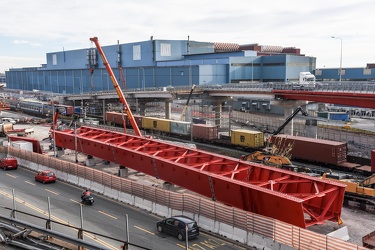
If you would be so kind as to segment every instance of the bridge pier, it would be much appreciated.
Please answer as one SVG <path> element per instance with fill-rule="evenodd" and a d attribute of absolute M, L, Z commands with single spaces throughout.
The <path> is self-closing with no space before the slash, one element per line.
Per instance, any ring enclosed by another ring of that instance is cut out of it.
<path fill-rule="evenodd" d="M 165 100 L 165 119 L 171 119 L 171 102 L 172 104 L 171 100 L 167 100 L 166 102 Z"/>
<path fill-rule="evenodd" d="M 214 124 L 220 128 L 221 126 L 221 118 L 224 104 L 226 101 L 232 99 L 229 97 L 215 97 L 212 101 L 213 105 L 214 119 Z"/>
<path fill-rule="evenodd" d="M 296 108 L 300 106 L 304 106 L 309 103 L 307 102 L 309 101 L 291 100 L 272 100 L 270 103 L 271 105 L 280 106 L 284 108 L 284 118 L 287 119 L 293 112 Z M 290 123 L 286 125 L 283 131 L 284 131 L 284 134 L 294 135 L 294 133 L 293 118 Z"/>

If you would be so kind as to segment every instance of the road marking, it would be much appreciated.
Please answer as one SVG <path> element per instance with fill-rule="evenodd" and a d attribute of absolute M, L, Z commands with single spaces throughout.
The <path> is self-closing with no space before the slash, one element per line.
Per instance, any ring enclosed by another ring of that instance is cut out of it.
<path fill-rule="evenodd" d="M 107 216 L 117 220 L 118 218 L 109 214 L 102 211 L 98 210 L 98 212 L 103 214 Z"/>
<path fill-rule="evenodd" d="M 76 201 L 72 199 L 69 200 L 71 201 L 78 204 L 85 205 L 80 203 L 82 202 L 80 202 Z"/>
<path fill-rule="evenodd" d="M 31 185 L 36 186 L 35 183 L 32 183 L 28 181 L 24 181 L 27 183 Z"/>
<path fill-rule="evenodd" d="M 7 173 L 6 175 L 9 176 L 13 178 L 18 178 L 15 176 Z"/>
<path fill-rule="evenodd" d="M 85 232 L 84 235 L 85 236 L 95 241 L 104 246 L 108 247 L 110 249 L 117 250 L 118 248 L 108 243 L 104 240 L 97 238 L 96 235 L 94 235 L 90 233 Z M 46 216 L 48 215 L 48 213 L 41 209 L 27 202 L 16 197 L 15 196 L 15 201 L 18 201 L 16 202 L 21 203 L 26 206 Z M 61 223 L 64 224 L 72 226 L 72 224 L 63 220 L 58 218 L 58 217 L 52 215 L 51 218 L 51 219 Z M 12 199 L 13 196 L 10 194 L 0 190 L 0 194 L 11 199 Z M 72 229 L 72 230 L 77 231 L 76 229 Z"/>
<path fill-rule="evenodd" d="M 56 195 L 59 195 L 59 193 L 53 191 L 48 189 L 44 189 L 47 191 Z"/>
<path fill-rule="evenodd" d="M 156 234 L 140 227 L 136 226 L 133 226 L 136 228 L 149 234 L 154 235 Z"/>

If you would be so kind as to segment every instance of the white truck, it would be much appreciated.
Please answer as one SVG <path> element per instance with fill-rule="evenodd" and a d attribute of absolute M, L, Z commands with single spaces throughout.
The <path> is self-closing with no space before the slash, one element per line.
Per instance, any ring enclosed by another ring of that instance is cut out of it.
<path fill-rule="evenodd" d="M 299 77 L 299 81 L 297 82 L 293 82 L 292 85 L 293 88 L 302 89 L 314 89 L 316 86 L 316 79 L 314 75 L 312 73 L 308 72 L 300 72 Z"/>

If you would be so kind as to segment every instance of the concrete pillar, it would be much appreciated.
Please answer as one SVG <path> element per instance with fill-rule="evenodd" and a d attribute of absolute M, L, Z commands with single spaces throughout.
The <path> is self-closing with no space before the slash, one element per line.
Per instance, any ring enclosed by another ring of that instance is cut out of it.
<path fill-rule="evenodd" d="M 165 119 L 171 119 L 171 100 L 167 100 L 166 102 L 165 100 Z"/>
<path fill-rule="evenodd" d="M 95 160 L 94 160 L 93 156 L 89 155 L 88 155 L 86 160 L 86 164 L 84 165 L 89 166 L 95 166 L 96 164 Z"/>
<path fill-rule="evenodd" d="M 287 124 L 283 130 L 284 132 L 284 134 L 288 134 L 293 135 L 293 119 L 288 123 L 290 124 Z M 284 107 L 284 116 L 285 120 L 293 113 L 294 109 L 291 107 Z"/>
<path fill-rule="evenodd" d="M 215 103 L 213 109 L 213 110 L 215 113 L 215 123 L 214 121 L 215 125 L 216 125 L 220 127 L 221 121 L 221 120 L 222 104 L 220 103 Z"/>
<path fill-rule="evenodd" d="M 121 177 L 128 177 L 129 175 L 129 169 L 123 166 L 120 166 L 118 172 L 118 176 Z"/>
<path fill-rule="evenodd" d="M 174 185 L 173 184 L 168 182 L 164 182 L 163 184 L 163 188 L 166 190 L 174 191 Z"/>
<path fill-rule="evenodd" d="M 306 126 L 306 137 L 313 138 L 317 139 L 317 120 L 315 119 L 307 119 L 305 124 Z"/>
<path fill-rule="evenodd" d="M 145 102 L 141 102 L 140 105 L 140 114 L 141 116 L 145 116 L 145 111 L 146 107 L 145 109 L 146 103 Z"/>

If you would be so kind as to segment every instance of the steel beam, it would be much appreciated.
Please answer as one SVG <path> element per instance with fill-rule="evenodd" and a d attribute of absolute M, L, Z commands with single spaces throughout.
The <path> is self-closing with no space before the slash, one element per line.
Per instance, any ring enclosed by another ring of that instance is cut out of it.
<path fill-rule="evenodd" d="M 114 132 L 90 127 L 81 127 L 77 132 L 77 151 L 136 170 L 190 190 L 234 207 L 277 219 L 304 228 L 313 225 L 323 223 L 327 220 L 340 221 L 341 211 L 346 185 L 262 165 L 244 161 L 195 149 L 191 149 L 149 138 L 142 138 L 118 132 Z M 58 147 L 75 150 L 75 134 L 73 130 L 55 131 L 55 142 Z"/>
<path fill-rule="evenodd" d="M 337 104 L 367 108 L 375 108 L 375 93 L 366 93 L 344 92 L 328 92 L 306 91 L 284 90 L 273 90 L 272 93 L 274 93 L 276 97 L 293 100 L 305 100 L 317 102 Z"/>

